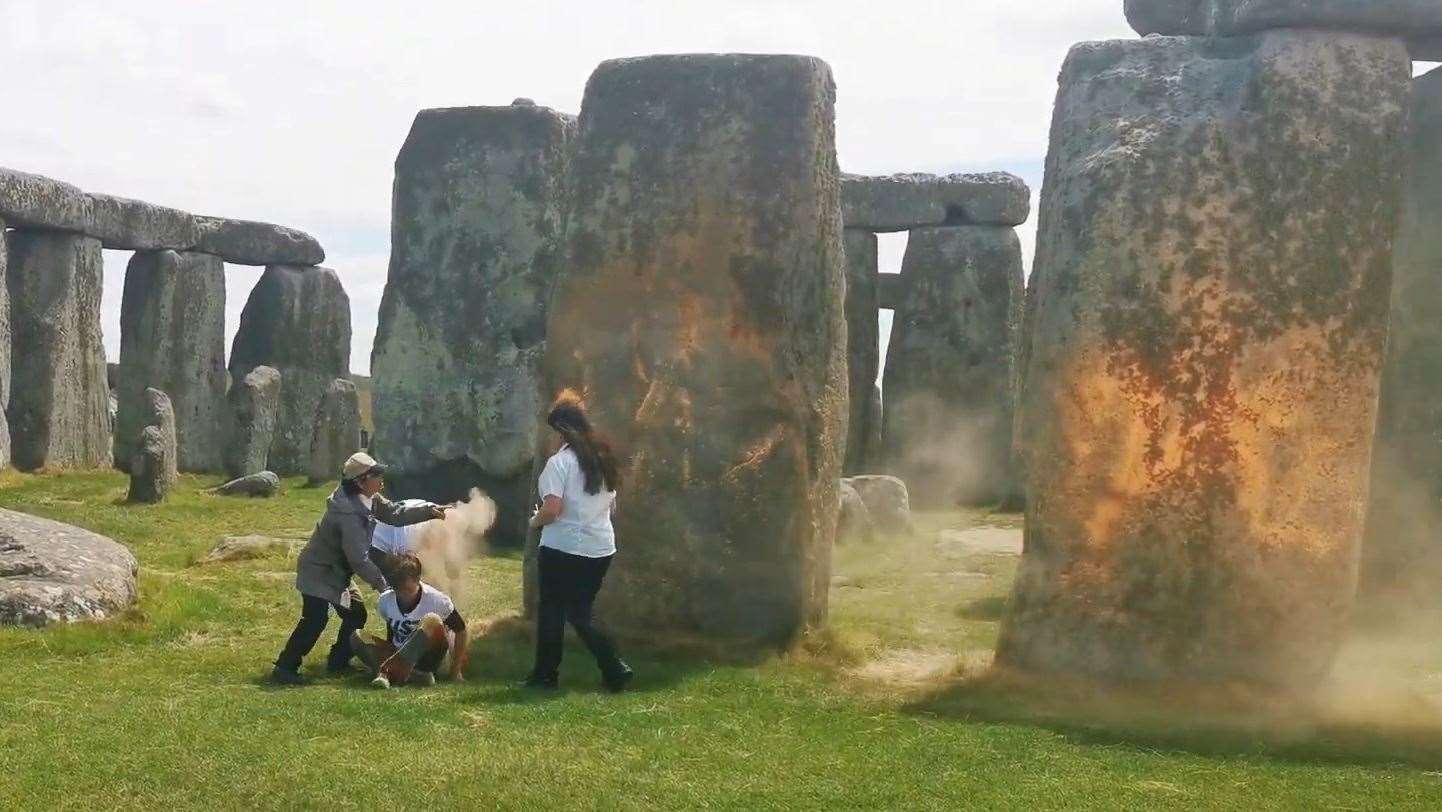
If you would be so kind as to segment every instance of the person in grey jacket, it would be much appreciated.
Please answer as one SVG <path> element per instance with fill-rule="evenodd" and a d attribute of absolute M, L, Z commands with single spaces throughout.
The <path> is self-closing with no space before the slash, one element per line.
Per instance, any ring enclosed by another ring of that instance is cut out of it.
<path fill-rule="evenodd" d="M 271 680 L 288 686 L 305 683 L 299 672 L 302 659 L 312 650 L 328 623 L 329 612 L 333 609 L 343 624 L 327 658 L 327 672 L 334 673 L 346 671 L 354 654 L 350 634 L 364 627 L 368 616 L 359 594 L 351 585 L 351 575 L 357 575 L 380 593 L 389 588 L 383 573 L 368 556 L 376 520 L 398 527 L 444 517 L 446 508 L 429 502 L 400 506 L 380 496 L 385 468 L 364 452 L 352 455 L 344 465 L 341 484 L 327 499 L 326 510 L 298 559 L 295 585 L 302 598 L 301 617 L 276 661 Z"/>

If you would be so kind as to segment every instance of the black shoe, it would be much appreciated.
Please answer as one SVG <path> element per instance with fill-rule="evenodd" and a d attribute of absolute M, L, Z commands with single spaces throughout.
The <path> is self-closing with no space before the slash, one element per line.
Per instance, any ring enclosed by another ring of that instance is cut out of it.
<path fill-rule="evenodd" d="M 532 675 L 525 679 L 519 686 L 519 688 L 551 691 L 558 690 L 558 677 L 543 678 Z"/>
<path fill-rule="evenodd" d="M 307 684 L 307 680 L 295 670 L 291 670 L 278 665 L 273 668 L 269 679 L 274 683 L 281 685 L 294 686 L 298 686 Z"/>
<path fill-rule="evenodd" d="M 616 693 L 624 691 L 634 677 L 634 671 L 622 661 L 617 669 L 603 676 L 603 685 L 609 692 Z"/>

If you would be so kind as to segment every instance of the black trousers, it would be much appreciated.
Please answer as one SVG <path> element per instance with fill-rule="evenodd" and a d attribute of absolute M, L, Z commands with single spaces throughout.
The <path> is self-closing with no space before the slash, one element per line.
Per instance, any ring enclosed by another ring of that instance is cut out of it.
<path fill-rule="evenodd" d="M 342 622 L 335 644 L 331 647 L 327 660 L 327 668 L 340 668 L 349 663 L 353 655 L 350 639 L 352 633 L 364 627 L 367 620 L 367 613 L 363 603 L 353 598 L 349 608 L 344 608 L 337 603 L 332 603 L 322 598 L 302 594 L 301 616 L 276 662 L 276 666 L 292 671 L 298 671 L 303 659 L 314 647 L 328 623 L 329 612 L 333 609 Z"/>
<path fill-rule="evenodd" d="M 610 678 L 624 669 L 612 639 L 594 625 L 592 614 L 594 601 L 613 557 L 591 558 L 570 554 L 542 546 L 539 550 L 539 598 L 536 661 L 531 677 L 538 680 L 555 681 L 563 655 L 564 628 L 568 621 L 595 658 L 603 674 Z"/>

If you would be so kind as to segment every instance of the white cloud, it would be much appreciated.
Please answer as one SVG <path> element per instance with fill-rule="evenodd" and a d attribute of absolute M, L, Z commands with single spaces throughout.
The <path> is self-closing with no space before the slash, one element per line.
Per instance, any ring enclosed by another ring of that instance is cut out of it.
<path fill-rule="evenodd" d="M 0 6 L 0 68 L 6 78 L 7 117 L 0 121 L 0 163 L 106 191 L 197 211 L 279 222 L 309 230 L 320 238 L 351 293 L 355 328 L 354 370 L 365 371 L 386 267 L 392 163 L 417 110 L 425 107 L 507 103 L 518 95 L 574 113 L 591 69 L 602 59 L 652 53 L 703 51 L 797 52 L 817 55 L 831 63 L 838 83 L 838 142 L 842 166 L 857 173 L 1011 167 L 1039 186 L 1057 70 L 1072 42 L 1128 35 L 1119 0 L 1008 4 L 985 0 L 730 0 L 546 1 L 524 4 L 253 0 L 205 3 L 151 0 L 8 0 Z M 107 265 L 106 332 L 112 355 L 118 342 L 118 308 L 123 255 Z M 232 268 L 229 330 L 257 271 Z"/>

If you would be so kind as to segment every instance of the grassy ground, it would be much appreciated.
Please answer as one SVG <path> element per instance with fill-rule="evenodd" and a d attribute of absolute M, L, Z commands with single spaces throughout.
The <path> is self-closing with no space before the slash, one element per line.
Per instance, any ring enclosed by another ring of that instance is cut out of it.
<path fill-rule="evenodd" d="M 38 477 L 0 472 L 0 505 L 76 523 L 129 544 L 142 563 L 141 598 L 136 609 L 114 622 L 32 631 L 0 629 L 0 808 L 484 808 L 488 809 L 635 808 L 1335 809 L 1442 808 L 1442 736 L 1426 680 L 1442 671 L 1435 655 L 1377 650 L 1355 655 L 1363 666 L 1408 659 L 1413 679 L 1400 709 L 1353 714 L 1254 697 L 1106 692 L 1083 684 L 1036 683 L 984 673 L 1015 559 L 940 546 L 935 530 L 993 520 L 979 515 L 925 516 L 920 536 L 837 551 L 832 632 L 794 652 L 749 664 L 660 654 L 631 645 L 627 655 L 640 674 L 633 693 L 602 694 L 582 651 L 570 650 L 559 695 L 534 695 L 509 687 L 527 668 L 530 652 L 524 626 L 506 617 L 518 603 L 519 560 L 505 554 L 477 561 L 462 606 L 472 619 L 486 618 L 465 684 L 374 693 L 356 679 L 323 680 L 302 689 L 271 689 L 263 678 L 298 609 L 286 554 L 219 566 L 195 562 L 225 534 L 305 535 L 325 494 L 288 480 L 283 496 L 267 501 L 226 500 L 199 493 L 211 481 L 186 477 L 167 506 L 123 506 L 124 479 L 112 473 Z"/>

